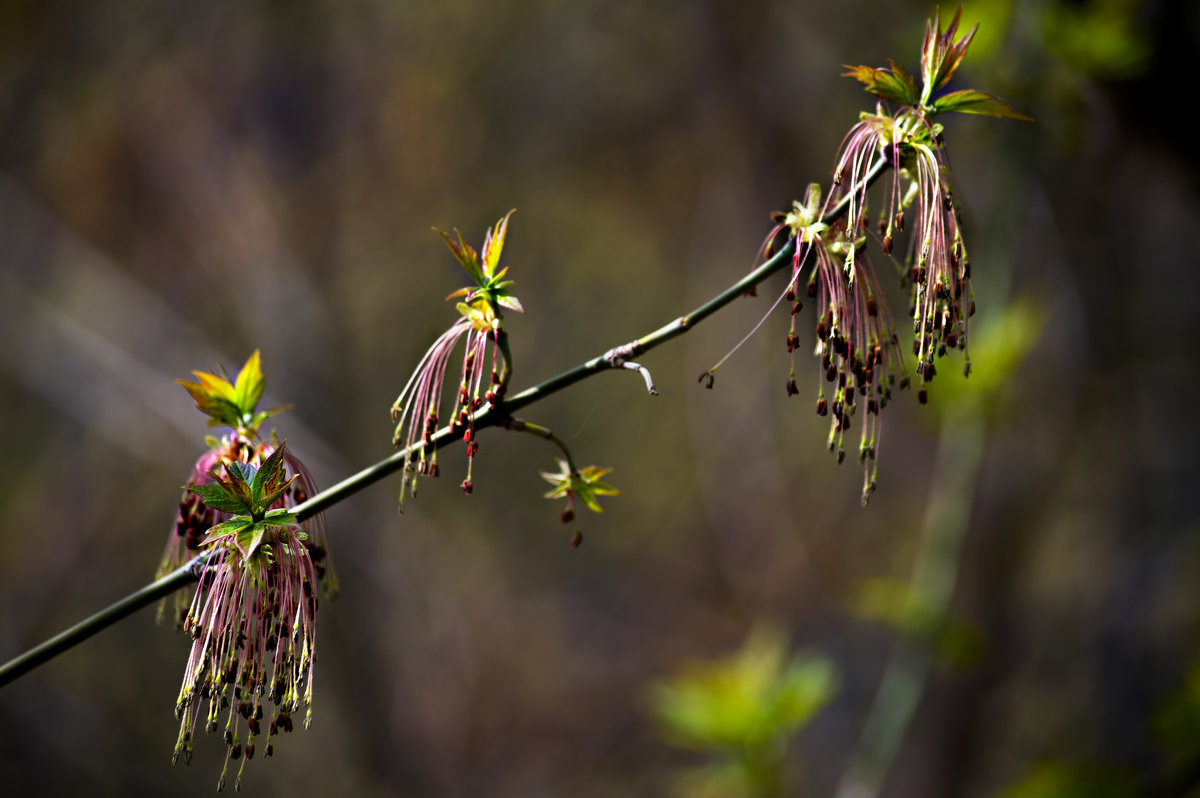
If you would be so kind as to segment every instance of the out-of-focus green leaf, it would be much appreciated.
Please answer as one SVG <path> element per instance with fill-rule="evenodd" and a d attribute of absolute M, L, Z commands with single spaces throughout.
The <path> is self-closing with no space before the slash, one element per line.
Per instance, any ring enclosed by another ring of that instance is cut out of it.
<path fill-rule="evenodd" d="M 1041 338 L 1047 317 L 1041 303 L 1031 297 L 1013 301 L 1005 310 L 984 324 L 973 325 L 970 330 L 969 350 L 972 367 L 970 376 L 965 378 L 948 368 L 945 375 L 932 384 L 930 391 L 930 405 L 943 412 L 973 412 L 990 411 L 996 407 L 1018 368 Z"/>
<path fill-rule="evenodd" d="M 651 693 L 652 709 L 670 740 L 682 747 L 704 750 L 754 749 L 772 745 L 787 738 L 805 725 L 835 695 L 837 680 L 835 669 L 826 658 L 801 655 L 788 657 L 783 637 L 778 631 L 758 627 L 750 635 L 742 650 L 724 661 L 691 663 L 678 675 L 657 685 Z"/>
<path fill-rule="evenodd" d="M 940 622 L 940 614 L 932 598 L 909 583 L 901 580 L 880 578 L 865 580 L 860 583 L 853 604 L 854 613 L 862 618 L 882 622 L 908 635 L 923 637 L 931 634 Z"/>
<path fill-rule="evenodd" d="M 1154 731 L 1167 750 L 1173 767 L 1177 770 L 1185 772 L 1194 767 L 1200 759 L 1200 659 L 1193 662 L 1186 683 L 1182 689 L 1168 697 L 1154 715 Z"/>
<path fill-rule="evenodd" d="M 996 798 L 1128 798 L 1136 793 L 1136 780 L 1127 772 L 1115 769 L 1060 762 L 1043 762 L 1033 766 L 1024 778 L 1000 792 Z"/>
<path fill-rule="evenodd" d="M 1091 76 L 1105 78 L 1130 77 L 1144 71 L 1152 53 L 1148 35 L 1137 27 L 1137 16 L 1142 10 L 1142 4 L 1125 0 L 1101 0 L 1084 4 L 1057 2 L 1045 4 L 1040 20 L 1046 49 L 1069 66 Z"/>

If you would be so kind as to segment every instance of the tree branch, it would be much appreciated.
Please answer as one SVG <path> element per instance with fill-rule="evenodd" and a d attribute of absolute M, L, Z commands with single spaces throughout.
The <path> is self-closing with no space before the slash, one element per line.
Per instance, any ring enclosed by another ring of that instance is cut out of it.
<path fill-rule="evenodd" d="M 684 333 L 791 263 L 795 248 L 794 239 L 783 246 L 776 254 L 726 289 L 692 311 L 625 345 L 611 349 L 575 367 L 502 401 L 499 407 L 487 407 L 475 416 L 475 429 L 501 425 L 516 411 L 604 370 L 626 368 L 630 360 Z M 201 554 L 170 574 L 141 589 L 12 660 L 0 667 L 0 687 L 83 641 L 119 620 L 198 580 L 206 554 Z M 291 508 L 300 520 L 306 520 L 402 468 L 411 451 L 407 448 L 400 450 Z M 864 191 L 878 179 L 890 164 L 880 156 L 858 185 L 824 215 L 823 222 L 831 224 L 845 214 L 852 197 Z M 445 427 L 436 432 L 426 447 L 437 450 L 462 439 L 460 431 Z M 504 340 L 505 370 L 512 368 Z M 415 452 L 420 443 L 410 448 Z"/>

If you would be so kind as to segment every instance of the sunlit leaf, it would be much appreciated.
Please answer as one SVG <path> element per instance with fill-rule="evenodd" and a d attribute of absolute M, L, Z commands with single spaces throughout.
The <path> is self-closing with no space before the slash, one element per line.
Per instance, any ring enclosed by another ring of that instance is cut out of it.
<path fill-rule="evenodd" d="M 905 83 L 899 78 L 885 70 L 862 65 L 856 66 L 845 65 L 848 70 L 843 76 L 853 77 L 865 85 L 865 90 L 869 93 L 886 101 L 898 105 L 916 105 L 918 98 L 911 93 Z"/>
<path fill-rule="evenodd" d="M 489 278 L 494 274 L 500 258 L 506 235 L 508 219 L 516 209 L 512 209 L 496 224 L 495 228 L 487 233 L 482 252 L 482 266 L 485 276 Z"/>
<path fill-rule="evenodd" d="M 1033 121 L 1031 117 L 1019 113 L 1003 103 L 996 96 L 973 90 L 963 90 L 946 94 L 938 98 L 932 105 L 932 110 L 935 114 L 951 112 L 986 115 L 996 117 L 1005 117 Z"/>
<path fill-rule="evenodd" d="M 244 416 L 252 413 L 260 398 L 264 388 L 265 382 L 261 367 L 259 350 L 255 350 L 240 371 L 235 382 L 234 401 Z"/>

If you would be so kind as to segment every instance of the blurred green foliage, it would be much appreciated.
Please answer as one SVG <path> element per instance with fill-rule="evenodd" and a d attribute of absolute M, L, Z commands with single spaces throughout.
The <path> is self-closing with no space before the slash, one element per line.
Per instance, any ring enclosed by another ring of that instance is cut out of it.
<path fill-rule="evenodd" d="M 679 788 L 685 794 L 736 796 L 776 795 L 782 787 L 783 759 L 788 739 L 810 722 L 813 716 L 833 698 L 839 682 L 832 662 L 820 656 L 788 653 L 784 634 L 777 628 L 760 625 L 751 631 L 742 649 L 723 661 L 690 663 L 676 676 L 653 687 L 650 705 L 669 740 L 677 746 L 718 754 L 719 762 L 684 775 Z"/>
<path fill-rule="evenodd" d="M 1128 773 L 1114 769 L 1059 762 L 1044 762 L 1033 767 L 1028 774 L 1019 781 L 1001 791 L 996 798 L 1129 798 L 1137 793 L 1136 783 Z"/>

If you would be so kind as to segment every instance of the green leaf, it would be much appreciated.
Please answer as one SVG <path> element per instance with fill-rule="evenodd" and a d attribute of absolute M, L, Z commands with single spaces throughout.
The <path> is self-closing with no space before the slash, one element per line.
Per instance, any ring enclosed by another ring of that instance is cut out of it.
<path fill-rule="evenodd" d="M 482 267 L 485 275 L 490 278 L 494 274 L 499 261 L 505 240 L 508 220 L 515 209 L 511 209 L 496 225 L 495 228 L 487 233 L 482 252 Z"/>
<path fill-rule="evenodd" d="M 467 273 L 469 277 L 482 287 L 485 283 L 485 278 L 480 268 L 477 255 L 474 249 L 467 244 L 458 230 L 454 230 L 458 240 L 456 243 L 445 231 L 434 228 L 443 238 L 448 247 Z"/>
<path fill-rule="evenodd" d="M 243 416 L 252 415 L 264 389 L 265 381 L 261 368 L 260 355 L 259 350 L 255 350 L 248 359 L 236 378 L 234 389 L 234 402 L 240 410 Z"/>
<path fill-rule="evenodd" d="M 250 559 L 254 552 L 262 542 L 266 531 L 265 525 L 261 523 L 254 523 L 237 532 L 234 541 L 236 546 L 242 554 L 244 560 Z"/>
<path fill-rule="evenodd" d="M 589 489 L 584 488 L 576 492 L 583 503 L 592 511 L 598 513 L 603 513 L 603 509 L 598 502 L 593 492 Z"/>
<path fill-rule="evenodd" d="M 248 526 L 254 523 L 248 516 L 238 516 L 229 520 L 211 527 L 202 541 L 201 545 L 209 545 L 225 538 L 235 535 Z"/>
<path fill-rule="evenodd" d="M 198 410 L 210 417 L 209 425 L 225 425 L 235 428 L 240 422 L 240 411 L 237 405 L 229 399 L 223 397 L 210 394 L 203 384 L 179 380 L 175 380 L 178 384 L 185 388 L 192 397 Z"/>
<path fill-rule="evenodd" d="M 250 506 L 248 502 L 232 493 L 220 484 L 203 484 L 201 485 L 184 485 L 184 489 L 199 496 L 205 505 L 216 511 L 233 514 L 250 513 Z"/>
<path fill-rule="evenodd" d="M 496 301 L 501 306 L 523 314 L 525 311 L 519 299 L 514 295 L 507 291 L 503 291 L 496 292 Z"/>
<path fill-rule="evenodd" d="M 812 719 L 836 692 L 837 676 L 831 663 L 823 658 L 801 655 L 789 656 L 782 634 L 776 629 L 760 626 L 751 631 L 742 649 L 723 661 L 689 663 L 678 676 L 657 685 L 651 695 L 652 707 L 671 741 L 682 747 L 752 756 L 769 754 Z"/>
<path fill-rule="evenodd" d="M 294 527 L 299 526 L 300 522 L 298 515 L 287 509 L 281 508 L 280 509 L 272 510 L 267 513 L 261 522 L 263 524 L 270 527 Z"/>
<path fill-rule="evenodd" d="M 962 90 L 943 95 L 933 103 L 932 110 L 934 114 L 953 112 L 1012 118 L 1028 121 L 1034 121 L 1030 117 L 1015 111 L 1003 103 L 996 96 L 973 90 Z"/>
<path fill-rule="evenodd" d="M 210 396 L 221 398 L 236 405 L 236 393 L 234 387 L 224 378 L 205 372 L 194 371 L 193 373 L 199 381 L 204 391 Z"/>
<path fill-rule="evenodd" d="M 864 84 L 867 92 L 886 101 L 897 105 L 912 106 L 917 105 L 917 98 L 911 93 L 903 80 L 885 70 L 862 65 L 858 66 L 844 65 L 848 72 L 843 73 L 843 76 L 852 77 Z"/>
<path fill-rule="evenodd" d="M 271 484 L 272 491 L 285 464 L 285 453 L 286 441 L 278 445 L 267 459 L 263 461 L 254 476 L 251 485 L 251 495 L 253 500 L 261 505 L 264 488 Z"/>
<path fill-rule="evenodd" d="M 912 101 L 904 104 L 911 105 L 915 105 L 920 95 L 920 85 L 914 76 L 910 73 L 900 64 L 894 60 L 889 59 L 890 70 L 895 77 L 903 86 L 908 95 Z"/>

